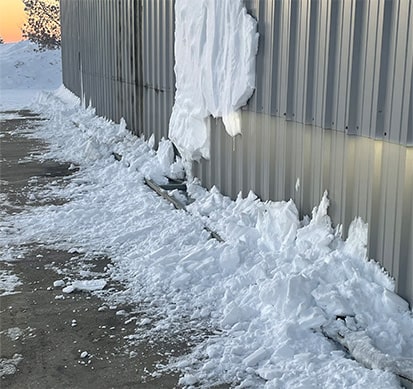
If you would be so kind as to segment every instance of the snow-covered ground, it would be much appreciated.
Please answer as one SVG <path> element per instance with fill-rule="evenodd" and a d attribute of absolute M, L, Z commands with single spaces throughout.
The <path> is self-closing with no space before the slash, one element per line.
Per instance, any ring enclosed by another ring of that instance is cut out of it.
<path fill-rule="evenodd" d="M 195 181 L 188 184 L 189 194 L 196 200 L 187 207 L 189 212 L 176 210 L 144 185 L 145 176 L 157 180 L 169 171 L 171 143 L 164 141 L 158 156 L 149 143 L 133 136 L 123 123 L 116 124 L 95 116 L 93 109 L 82 109 L 78 99 L 61 86 L 55 91 L 43 92 L 30 107 L 50 119 L 26 135 L 43 139 L 51 146 L 42 157 L 71 162 L 80 167 L 66 187 L 50 186 L 47 194 L 70 199 L 64 205 L 39 207 L 11 216 L 4 216 L 0 222 L 0 243 L 4 259 L 13 260 L 22 244 L 39 242 L 68 250 L 109 256 L 113 262 L 108 271 L 111 278 L 124 282 L 126 288 L 123 293 L 105 298 L 136 302 L 146 306 L 147 316 L 145 323 L 152 323 L 152 329 L 144 331 L 137 325 L 135 342 L 144 337 L 191 330 L 197 337 L 197 345 L 189 355 L 171 361 L 171 366 L 182 371 L 181 385 L 209 387 L 222 382 L 253 388 L 394 388 L 401 386 L 396 376 L 380 369 L 366 369 L 323 335 L 322 328 L 335 321 L 338 316 L 347 318 L 348 327 L 365 331 L 378 349 L 389 356 L 413 358 L 413 315 L 406 302 L 393 293 L 394 283 L 378 264 L 366 258 L 367 227 L 359 218 L 353 223 L 346 241 L 341 238 L 339 229 L 334 229 L 328 216 L 328 197 L 324 196 L 309 217 L 300 220 L 294 202 L 262 202 L 253 193 L 234 201 L 220 194 L 217 189 L 205 190 Z M 55 52 L 36 53 L 25 43 L 1 47 L 1 88 L 17 86 L 49 89 L 56 85 L 50 81 L 51 71 L 35 74 L 33 84 L 24 84 L 25 76 L 20 69 L 35 70 L 40 62 L 53 64 L 57 80 L 61 76 Z M 211 239 L 204 226 L 216 230 L 226 243 Z M 11 101 L 5 101 L 2 89 L 1 106 L 11 107 Z M 117 162 L 112 153 L 120 154 L 123 158 Z M 180 167 L 179 162 L 171 168 L 176 172 Z M 16 100 L 14 108 L 21 108 Z"/>
<path fill-rule="evenodd" d="M 61 68 L 60 51 L 51 51 L 41 52 L 37 51 L 37 46 L 27 41 L 23 41 L 13 44 L 0 44 L 0 56 L 1 60 L 0 71 L 0 110 L 14 109 L 24 107 L 30 103 L 41 90 L 48 89 L 48 90 L 57 88 L 62 83 Z"/>

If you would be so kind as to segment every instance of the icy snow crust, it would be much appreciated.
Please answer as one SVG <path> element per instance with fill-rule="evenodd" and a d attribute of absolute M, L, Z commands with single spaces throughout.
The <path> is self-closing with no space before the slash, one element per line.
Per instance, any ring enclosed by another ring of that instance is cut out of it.
<path fill-rule="evenodd" d="M 185 159 L 209 158 L 210 135 L 209 116 L 222 117 L 226 130 L 232 137 L 241 132 L 239 108 L 246 104 L 255 87 L 255 58 L 258 46 L 258 35 L 256 31 L 256 21 L 247 13 L 242 0 L 201 0 L 194 6 L 194 0 L 177 0 L 175 4 L 175 61 L 176 89 L 175 102 L 170 120 L 169 136 L 178 148 Z"/>
<path fill-rule="evenodd" d="M 322 335 L 321 326 L 335 321 L 336 315 L 352 315 L 351 324 L 355 330 L 365 330 L 380 351 L 394 356 L 413 357 L 413 319 L 405 301 L 395 294 L 393 282 L 375 262 L 366 260 L 367 227 L 359 218 L 353 224 L 345 242 L 332 227 L 327 213 L 328 200 L 325 195 L 310 217 L 300 221 L 294 202 L 262 202 L 252 193 L 235 201 L 221 195 L 216 188 L 207 191 L 194 182 L 189 185 L 190 194 L 196 201 L 188 207 L 190 213 L 176 210 L 143 184 L 144 176 L 160 177 L 171 162 L 168 143 L 163 144 L 158 156 L 146 142 L 131 135 L 123 121 L 119 126 L 95 116 L 93 109 L 81 109 L 79 100 L 62 87 L 56 93 L 44 93 L 33 108 L 51 119 L 34 127 L 32 136 L 44 139 L 50 144 L 50 151 L 41 157 L 73 162 L 81 167 L 65 187 L 51 185 L 46 192 L 71 201 L 59 206 L 47 205 L 9 216 L 3 215 L 0 221 L 0 245 L 4 256 L 15 255 L 19 246 L 36 242 L 46 243 L 52 247 L 110 257 L 113 261 L 108 276 L 125 283 L 125 291 L 114 295 L 106 291 L 109 302 L 126 300 L 138 303 L 146 314 L 137 324 L 135 342 L 144 337 L 175 336 L 187 333 L 197 345 L 190 354 L 172 361 L 170 367 L 182 370 L 181 385 L 207 387 L 224 382 L 240 387 L 267 388 L 396 388 L 401 386 L 395 376 L 387 372 L 365 369 Z M 226 243 L 214 241 L 202 227 L 206 224 L 222 236 Z M 122 155 L 121 161 L 116 161 L 112 152 Z"/>

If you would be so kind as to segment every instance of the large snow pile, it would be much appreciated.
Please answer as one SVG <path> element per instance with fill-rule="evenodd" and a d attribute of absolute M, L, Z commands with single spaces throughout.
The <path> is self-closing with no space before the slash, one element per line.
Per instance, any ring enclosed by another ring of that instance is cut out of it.
<path fill-rule="evenodd" d="M 0 222 L 0 243 L 3 259 L 13 259 L 26 244 L 37 242 L 66 250 L 109 256 L 113 261 L 107 275 L 126 284 L 125 292 L 106 298 L 138 302 L 142 309 L 142 323 L 150 324 L 151 330 L 137 323 L 135 341 L 147 336 L 180 336 L 187 333 L 197 345 L 189 355 L 171 361 L 171 365 L 182 372 L 181 385 L 208 387 L 225 382 L 243 387 L 286 388 L 396 388 L 400 386 L 397 378 L 389 372 L 364 368 L 323 335 L 321 327 L 335 321 L 337 316 L 347 316 L 348 325 L 367 334 L 380 351 L 393 357 L 413 357 L 413 318 L 406 302 L 395 294 L 393 282 L 376 263 L 366 258 L 366 225 L 356 218 L 345 242 L 341 237 L 338 229 L 333 229 L 328 214 L 328 199 L 325 195 L 310 217 L 300 220 L 294 202 L 262 202 L 252 193 L 246 198 L 229 199 L 214 189 L 207 191 L 195 182 L 189 183 L 189 191 L 195 202 L 188 206 L 189 213 L 177 211 L 143 184 L 144 176 L 158 176 L 164 171 L 166 158 L 159 158 L 149 144 L 131 134 L 123 122 L 118 125 L 95 116 L 93 110 L 81 108 L 79 100 L 62 87 L 56 92 L 43 94 L 32 108 L 50 118 L 34 128 L 31 136 L 47 140 L 51 151 L 33 158 L 53 158 L 78 164 L 80 169 L 64 187 L 52 185 L 43 192 L 35 192 L 33 196 L 55 196 L 71 200 L 60 206 L 46 205 L 2 218 Z M 224 238 L 225 244 L 211 239 L 205 225 L 218 232 Z M 112 153 L 122 155 L 121 161 L 116 161 Z"/>
<path fill-rule="evenodd" d="M 170 121 L 169 136 L 186 159 L 209 158 L 210 134 L 208 120 L 209 116 L 222 117 L 227 132 L 233 136 L 241 132 L 239 108 L 245 105 L 255 88 L 255 57 L 258 45 L 258 35 L 256 31 L 256 22 L 247 12 L 242 0 L 206 0 L 198 1 L 195 7 L 193 0 L 177 0 L 175 4 L 175 55 L 176 93 L 174 106 Z"/>
<path fill-rule="evenodd" d="M 29 41 L 22 41 L 17 43 L 5 44 L 0 44 L 0 56 L 1 60 L 0 73 L 0 109 L 17 108 L 25 106 L 38 94 L 40 90 L 57 88 L 62 84 L 60 50 L 47 51 L 39 52 L 37 46 Z"/>

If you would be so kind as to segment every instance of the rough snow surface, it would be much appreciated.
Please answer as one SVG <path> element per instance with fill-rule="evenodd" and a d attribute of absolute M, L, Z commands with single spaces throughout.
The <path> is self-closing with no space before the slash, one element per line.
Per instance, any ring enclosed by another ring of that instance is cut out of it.
<path fill-rule="evenodd" d="M 60 66 L 60 50 L 42 52 L 38 52 L 36 45 L 28 41 L 21 41 L 21 42 L 9 44 L 0 44 L 0 51 L 1 64 L 0 73 L 0 110 L 13 109 L 19 109 L 25 107 L 38 95 L 41 90 L 48 89 L 57 89 L 61 84 L 62 80 Z M 31 60 L 35 55 L 36 61 Z"/>
<path fill-rule="evenodd" d="M 256 22 L 247 12 L 242 0 L 199 0 L 195 7 L 193 0 L 177 0 L 175 4 L 175 57 L 176 89 L 175 102 L 170 121 L 169 135 L 183 156 L 187 159 L 209 158 L 210 133 L 208 116 L 222 117 L 227 132 L 232 136 L 239 134 L 241 129 L 239 108 L 245 105 L 255 88 L 255 60 L 258 44 L 258 35 L 256 31 Z"/>
<path fill-rule="evenodd" d="M 196 201 L 187 207 L 190 212 L 178 211 L 144 185 L 144 177 L 164 172 L 170 162 L 168 144 L 163 145 L 159 157 L 148 144 L 129 133 L 124 124 L 118 125 L 95 116 L 93 110 L 81 108 L 79 100 L 62 87 L 55 93 L 44 93 L 33 108 L 49 118 L 34 129 L 33 136 L 44 139 L 51 149 L 40 158 L 55 158 L 81 166 L 66 186 L 48 188 L 57 196 L 71 200 L 59 206 L 46 205 L 0 219 L 0 247 L 15 247 L 37 242 L 74 252 L 102 255 L 113 259 L 106 275 L 125 284 L 125 292 L 112 296 L 106 291 L 110 306 L 133 301 L 145 308 L 145 316 L 138 319 L 134 341 L 150 336 L 190 333 L 195 344 L 189 355 L 171 361 L 170 366 L 182 372 L 181 385 L 209 387 L 223 383 L 242 388 L 399 388 L 400 384 L 396 376 L 388 372 L 367 369 L 352 359 L 324 336 L 321 329 L 343 314 L 353 318 L 355 330 L 364 332 L 380 352 L 399 358 L 413 357 L 413 318 L 407 304 L 394 293 L 394 283 L 376 262 L 366 259 L 367 227 L 360 219 L 355 219 L 345 242 L 340 235 L 340 229 L 333 229 L 328 213 L 329 200 L 326 193 L 309 218 L 301 219 L 293 201 L 262 202 L 252 192 L 245 198 L 239 197 L 234 201 L 220 194 L 216 187 L 208 191 L 195 182 L 188 183 L 190 195 Z M 205 225 L 218 232 L 226 243 L 216 242 L 204 229 Z M 114 160 L 112 152 L 122 155 L 121 161 Z"/>

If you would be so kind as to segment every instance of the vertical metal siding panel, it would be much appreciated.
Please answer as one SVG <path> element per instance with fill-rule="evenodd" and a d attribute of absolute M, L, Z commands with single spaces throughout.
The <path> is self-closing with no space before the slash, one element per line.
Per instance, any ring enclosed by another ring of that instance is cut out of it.
<path fill-rule="evenodd" d="M 163 100 L 163 92 L 164 86 L 161 75 L 161 68 L 163 65 L 162 57 L 163 59 L 163 37 L 165 33 L 165 26 L 160 23 L 162 19 L 162 4 L 164 0 L 157 0 L 153 3 L 157 4 L 154 10 L 153 36 L 156 37 L 154 52 L 153 66 L 156 70 L 155 74 L 154 91 L 154 106 L 153 110 L 155 122 L 155 128 L 154 129 L 157 133 L 157 139 L 161 139 L 163 136 L 163 117 L 164 113 Z"/>
<path fill-rule="evenodd" d="M 262 2 L 261 4 L 260 17 L 263 33 L 262 37 L 260 34 L 260 44 L 263 44 L 263 61 L 261 72 L 267 76 L 265 77 L 258 77 L 258 79 L 265 80 L 261 86 L 261 90 L 262 100 L 260 97 L 263 112 L 270 114 L 272 110 L 271 107 L 271 89 L 272 79 L 274 76 L 273 71 L 274 67 L 273 62 L 274 37 L 272 33 L 273 23 L 270 18 L 273 13 L 273 9 L 274 5 L 273 2 Z"/>
<path fill-rule="evenodd" d="M 122 0 L 116 0 L 115 15 L 115 52 L 116 52 L 115 56 L 116 60 L 115 79 L 116 97 L 115 112 L 115 122 L 119 122 L 121 115 L 121 111 L 122 99 L 121 95 L 122 89 L 122 85 L 120 81 L 121 75 L 121 70 L 122 56 L 121 51 L 122 47 L 121 42 L 121 23 L 120 19 L 121 15 L 121 9 L 120 5 Z"/>
<path fill-rule="evenodd" d="M 135 20 L 135 35 L 137 38 L 135 42 L 136 73 L 135 84 L 135 89 L 137 94 L 136 99 L 137 97 L 136 110 L 137 112 L 138 134 L 146 136 L 145 132 L 144 121 L 144 98 L 143 94 L 144 64 L 144 53 L 143 49 L 144 45 L 144 32 L 143 27 L 144 23 L 143 2 L 142 0 L 135 0 L 135 7 L 136 11 Z"/>
<path fill-rule="evenodd" d="M 296 62 L 296 71 L 295 78 L 296 76 L 294 111 L 293 116 L 295 120 L 301 123 L 305 123 L 305 111 L 308 80 L 308 71 L 309 43 L 308 39 L 309 37 L 309 28 L 311 4 L 309 0 L 296 3 L 298 16 L 297 21 L 297 44 L 296 53 L 297 57 Z"/>
<path fill-rule="evenodd" d="M 297 60 L 298 53 L 297 52 L 298 41 L 299 13 L 299 5 L 298 0 L 291 0 L 290 5 L 290 12 L 288 18 L 289 23 L 288 24 L 289 37 L 288 46 L 288 57 L 287 76 L 286 99 L 286 105 L 285 116 L 287 120 L 295 120 L 295 108 L 296 98 Z"/>
<path fill-rule="evenodd" d="M 314 120 L 313 124 L 320 127 L 323 127 L 325 123 L 326 112 L 326 105 L 327 99 L 325 98 L 326 90 L 326 84 L 329 80 L 327 76 L 328 74 L 329 53 L 330 41 L 329 27 L 330 23 L 330 3 L 326 1 L 320 1 L 317 13 L 317 26 L 315 34 L 316 48 L 315 71 L 314 100 Z"/>
<path fill-rule="evenodd" d="M 169 32 L 168 37 L 168 54 L 167 58 L 168 60 L 167 64 L 168 74 L 168 92 L 169 90 L 168 99 L 168 113 L 169 111 L 168 120 L 168 126 L 169 124 L 169 119 L 172 109 L 174 103 L 175 89 L 175 83 L 174 62 L 175 64 L 174 48 L 175 14 L 174 1 L 168 1 L 167 3 L 169 7 L 168 8 L 167 20 L 169 21 L 167 27 Z"/>
<path fill-rule="evenodd" d="M 211 160 L 214 161 L 214 169 L 213 171 L 214 183 L 218 188 L 218 189 L 224 193 L 227 193 L 223 184 L 224 180 L 224 170 L 229 167 L 223 162 L 226 156 L 224 147 L 225 145 L 225 132 L 222 124 L 222 120 L 210 118 L 209 123 L 211 130 L 211 136 L 213 133 L 214 141 L 211 140 Z"/>
<path fill-rule="evenodd" d="M 166 117 L 167 118 L 165 131 L 169 131 L 169 120 L 172 112 L 172 108 L 174 103 L 175 87 L 175 80 L 174 65 L 175 61 L 174 52 L 174 35 L 175 25 L 174 20 L 175 16 L 174 9 L 174 2 L 166 0 L 166 7 L 165 26 L 167 33 L 165 45 L 166 46 L 165 61 L 165 77 L 166 83 L 165 85 L 167 92 L 165 95 L 166 100 L 165 103 L 167 108 L 167 112 Z"/>
<path fill-rule="evenodd" d="M 131 0 L 130 3 L 129 19 L 130 29 L 129 33 L 130 33 L 130 93 L 131 103 L 130 101 L 131 110 L 130 115 L 131 127 L 131 131 L 136 135 L 138 135 L 138 124 L 136 111 L 138 106 L 137 100 L 136 89 L 136 69 L 138 65 L 138 60 L 136 57 L 136 49 L 135 51 L 137 37 L 135 28 L 135 24 L 139 21 L 135 19 L 136 15 L 136 0 Z"/>
<path fill-rule="evenodd" d="M 383 264 L 387 270 L 396 276 L 398 276 L 396 259 L 394 256 L 394 249 L 396 245 L 397 211 L 398 206 L 397 197 L 397 193 L 395 193 L 394 188 L 398 188 L 400 182 L 399 177 L 400 173 L 399 166 L 400 168 L 399 153 L 393 153 L 392 151 L 393 147 L 398 147 L 384 142 L 383 153 L 383 167 L 382 206 L 383 212 L 381 212 L 382 219 L 380 222 L 381 227 L 379 231 L 379 240 L 382 239 L 381 256 L 383 259 Z"/>
<path fill-rule="evenodd" d="M 116 102 L 117 98 L 116 91 L 116 50 L 115 52 L 116 44 L 116 34 L 115 30 L 116 26 L 116 0 L 108 0 L 110 7 L 109 19 L 110 25 L 109 32 L 110 30 L 110 45 L 109 43 L 110 50 L 109 54 L 110 66 L 110 105 L 109 118 L 115 121 L 116 111 Z"/>
<path fill-rule="evenodd" d="M 128 6 L 129 0 L 123 0 L 122 3 L 121 25 L 122 33 L 122 43 L 121 41 L 122 49 L 122 97 L 123 103 L 121 115 L 125 120 L 128 128 L 129 126 L 129 114 L 130 110 L 129 103 L 129 50 L 129 27 L 127 14 L 128 10 Z"/>
<path fill-rule="evenodd" d="M 105 18 L 104 21 L 106 27 L 102 32 L 102 27 L 99 28 L 100 33 L 104 34 L 105 38 L 105 46 L 104 50 L 105 62 L 105 81 L 104 79 L 105 87 L 105 107 L 106 117 L 110 117 L 112 96 L 111 93 L 111 84 L 112 66 L 111 49 L 112 51 L 111 40 L 112 33 L 111 32 L 112 26 L 111 17 L 112 19 L 111 4 L 111 0 L 110 0 L 101 5 L 104 9 Z"/>
<path fill-rule="evenodd" d="M 131 0 L 126 0 L 125 4 L 124 19 L 124 23 L 126 27 L 125 32 L 125 56 L 124 60 L 125 80 L 125 98 L 126 110 L 125 108 L 126 115 L 125 119 L 126 119 L 128 129 L 132 130 L 132 110 L 131 103 L 132 105 L 131 82 L 132 70 L 130 62 L 131 54 L 131 42 L 132 38 L 130 21 L 131 7 Z"/>
<path fill-rule="evenodd" d="M 280 101 L 280 114 L 286 117 L 287 111 L 287 95 L 288 81 L 289 59 L 289 42 L 290 40 L 289 31 L 290 5 L 289 1 L 282 1 L 282 16 L 281 20 L 282 32 L 282 36 L 281 43 L 282 41 L 281 52 L 281 67 L 280 78 L 281 82 L 279 84 L 280 91 L 279 95 Z"/>
<path fill-rule="evenodd" d="M 413 124 L 412 120 L 413 110 L 413 37 L 413 2 L 409 1 L 406 8 L 406 2 L 403 2 L 404 11 L 408 17 L 408 24 L 405 32 L 406 36 L 405 59 L 405 73 L 404 94 L 402 105 L 403 105 L 401 113 L 401 129 L 400 144 L 413 145 Z"/>
<path fill-rule="evenodd" d="M 388 116 L 388 88 L 389 68 L 391 68 L 391 60 L 390 56 L 391 50 L 391 39 L 393 28 L 392 29 L 393 15 L 393 2 L 388 0 L 383 3 L 384 4 L 382 12 L 382 21 L 380 24 L 382 34 L 381 41 L 377 43 L 380 44 L 380 59 L 378 73 L 377 108 L 376 120 L 374 124 L 375 134 L 376 138 L 381 139 L 385 136 L 384 132 L 387 136 L 387 125 L 386 120 Z"/>
<path fill-rule="evenodd" d="M 413 284 L 412 280 L 413 268 L 413 189 L 413 148 L 406 149 L 405 168 L 403 199 L 403 207 L 401 211 L 403 217 L 401 225 L 401 235 L 400 239 L 401 243 L 399 259 L 400 259 L 398 285 L 397 290 L 402 296 L 410 301 L 413 307 Z"/>
<path fill-rule="evenodd" d="M 393 90 L 391 113 L 390 132 L 389 137 L 392 141 L 397 143 L 406 144 L 407 139 L 403 127 L 403 117 L 408 115 L 408 109 L 403 111 L 405 101 L 409 99 L 408 89 L 405 87 L 410 84 L 409 74 L 412 64 L 411 56 L 406 55 L 413 50 L 408 47 L 408 32 L 409 28 L 411 3 L 405 0 L 401 0 L 399 4 L 397 26 L 395 56 L 395 64 L 394 77 L 392 82 Z M 409 43 L 411 47 L 413 43 Z"/>
<path fill-rule="evenodd" d="M 337 69 L 338 79 L 338 83 L 335 85 L 336 89 L 333 93 L 336 95 L 335 118 L 333 128 L 340 130 L 345 130 L 346 124 L 348 95 L 349 73 L 351 72 L 350 55 L 352 47 L 352 39 L 354 6 L 355 0 L 341 0 L 341 10 L 339 38 L 338 65 Z"/>
<path fill-rule="evenodd" d="M 271 48 L 269 44 L 270 43 L 270 39 L 268 35 L 268 26 L 266 22 L 266 2 L 257 0 L 257 4 L 255 7 L 257 11 L 256 17 L 258 22 L 257 26 L 258 32 L 261 38 L 261 42 L 259 42 L 259 49 L 258 54 L 256 58 L 256 72 L 259 74 L 269 74 L 266 71 L 266 64 L 269 51 L 270 53 Z M 268 80 L 264 77 L 259 78 L 259 83 L 257 83 L 256 95 L 256 99 L 255 112 L 269 112 L 265 110 L 266 101 L 268 101 L 268 84 L 267 86 Z"/>
<path fill-rule="evenodd" d="M 337 60 L 339 48 L 339 29 L 341 28 L 339 23 L 340 17 L 339 1 L 333 1 L 329 3 L 331 6 L 329 10 L 328 21 L 328 50 L 327 67 L 325 71 L 326 80 L 325 81 L 325 90 L 323 94 L 325 110 L 324 111 L 324 121 L 321 126 L 324 128 L 335 128 L 335 117 L 337 102 L 336 92 L 338 88 L 337 82 L 338 74 L 338 67 Z"/>
<path fill-rule="evenodd" d="M 100 110 L 106 114 L 107 110 L 107 92 L 106 94 L 107 86 L 107 79 L 106 72 L 107 60 L 107 33 L 101 31 L 101 26 L 102 24 L 107 26 L 106 21 L 106 17 L 105 13 L 106 7 L 100 2 L 95 4 L 99 11 L 98 20 L 96 24 L 96 32 L 97 38 L 100 42 L 101 48 L 100 47 L 102 59 L 99 70 L 99 74 L 96 76 L 100 78 L 99 79 L 101 96 L 100 97 Z"/>
<path fill-rule="evenodd" d="M 147 27 L 149 31 L 149 43 L 147 48 L 147 52 L 149 59 L 148 80 L 148 84 L 146 85 L 148 92 L 148 97 L 149 105 L 148 109 L 149 119 L 149 127 L 150 133 L 155 135 L 156 145 L 159 141 L 158 133 L 154 123 L 156 119 L 156 114 L 154 109 L 155 105 L 154 87 L 155 85 L 155 73 L 156 69 L 155 64 L 156 38 L 154 29 L 156 28 L 154 19 L 155 7 L 153 2 L 148 2 L 148 23 Z"/>
<path fill-rule="evenodd" d="M 365 58 L 365 49 L 367 44 L 366 37 L 367 37 L 366 30 L 368 26 L 365 15 L 368 4 L 366 1 L 356 1 L 354 9 L 353 22 L 352 45 L 352 50 L 350 59 L 351 63 L 351 69 L 349 77 L 349 89 L 347 105 L 347 115 L 345 127 L 346 132 L 350 134 L 359 134 L 360 130 L 360 108 L 362 101 L 364 80 Z"/>
<path fill-rule="evenodd" d="M 281 0 L 274 0 L 273 2 L 272 12 L 267 14 L 268 24 L 271 28 L 270 35 L 271 33 L 271 41 L 272 53 L 271 64 L 272 64 L 270 72 L 271 78 L 271 89 L 269 98 L 270 102 L 270 109 L 269 113 L 273 115 L 280 116 L 280 88 L 279 88 L 281 77 L 280 73 L 281 61 L 281 43 L 282 39 L 281 28 L 282 7 Z"/>
<path fill-rule="evenodd" d="M 375 115 L 376 109 L 374 102 L 375 77 L 378 58 L 376 50 L 377 46 L 377 40 L 380 38 L 377 33 L 379 20 L 379 2 L 374 0 L 370 0 L 366 2 L 365 21 L 362 26 L 365 30 L 366 38 L 364 42 L 365 46 L 364 50 L 363 73 L 363 91 L 360 97 L 360 108 L 358 114 L 360 126 L 360 130 L 359 134 L 369 137 L 372 136 L 372 119 Z"/>
<path fill-rule="evenodd" d="M 313 199 L 312 203 L 306 204 L 306 208 L 313 206 L 316 200 L 317 199 L 321 199 L 325 189 L 326 189 L 323 185 L 323 177 L 325 154 L 325 148 L 319 146 L 324 144 L 324 137 L 325 131 L 308 131 L 308 127 L 307 130 L 311 135 L 311 150 L 310 163 L 305 162 L 306 166 L 310 166 L 313 177 L 310 183 L 310 190 L 311 195 L 307 197 L 303 190 L 300 191 L 301 197 L 301 203 L 305 204 L 306 198 Z"/>
<path fill-rule="evenodd" d="M 115 61 L 113 49 L 114 48 L 113 39 L 114 18 L 113 7 L 113 0 L 109 0 L 107 6 L 107 13 L 108 33 L 107 40 L 108 38 L 107 55 L 108 70 L 107 79 L 107 87 L 108 103 L 107 118 L 113 118 L 113 104 L 114 100 L 113 75 L 114 61 Z"/>
<path fill-rule="evenodd" d="M 305 107 L 303 107 L 304 111 L 303 123 L 310 124 L 315 124 L 315 108 L 316 102 L 315 100 L 316 70 L 317 35 L 317 31 L 319 12 L 319 0 L 310 0 L 308 27 L 308 56 L 306 72 L 306 78 Z"/>
<path fill-rule="evenodd" d="M 268 121 L 268 115 L 265 115 L 263 126 L 260 130 L 260 144 L 259 149 L 262 163 L 260 168 L 258 172 L 259 184 L 259 188 L 260 196 L 262 200 L 269 200 L 270 196 L 270 174 L 271 168 L 270 164 L 271 160 L 270 158 L 271 146 L 268 141 L 270 137 L 270 131 L 272 131 Z"/>
<path fill-rule="evenodd" d="M 142 47 L 143 67 L 143 77 L 141 82 L 142 86 L 143 104 L 143 126 L 145 134 L 146 139 L 150 138 L 149 125 L 149 121 L 148 90 L 146 86 L 148 82 L 149 76 L 150 60 L 148 51 L 149 41 L 149 34 L 148 9 L 148 4 L 145 0 L 142 3 L 142 30 L 143 36 Z"/>
<path fill-rule="evenodd" d="M 411 146 L 413 146 L 413 66 L 412 68 L 410 87 L 410 96 L 408 100 L 407 105 L 409 113 L 409 115 L 407 127 L 407 144 Z"/>
<path fill-rule="evenodd" d="M 124 78 L 126 53 L 125 50 L 125 33 L 124 16 L 125 0 L 118 0 L 119 8 L 119 18 L 118 16 L 119 25 L 118 32 L 119 30 L 118 47 L 118 62 L 119 66 L 118 73 L 119 99 L 119 121 L 125 114 L 126 105 L 125 98 L 125 80 Z"/>
<path fill-rule="evenodd" d="M 166 98 L 165 100 L 166 92 L 166 81 L 165 76 L 164 69 L 166 58 L 165 59 L 166 51 L 165 47 L 167 40 L 167 29 L 166 31 L 167 26 L 165 22 L 166 13 L 166 9 L 165 0 L 160 0 L 159 5 L 157 19 L 157 25 L 163 27 L 161 31 L 159 31 L 158 39 L 159 41 L 158 50 L 156 62 L 158 67 L 158 80 L 160 93 L 158 95 L 159 103 L 160 107 L 158 129 L 160 138 L 164 138 L 167 137 L 167 131 L 168 121 L 166 117 L 167 115 Z"/>

